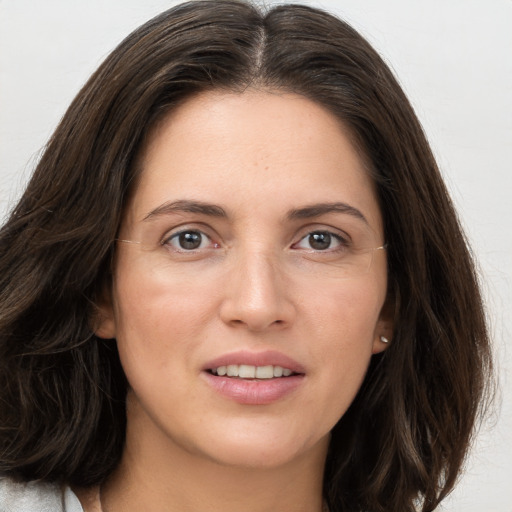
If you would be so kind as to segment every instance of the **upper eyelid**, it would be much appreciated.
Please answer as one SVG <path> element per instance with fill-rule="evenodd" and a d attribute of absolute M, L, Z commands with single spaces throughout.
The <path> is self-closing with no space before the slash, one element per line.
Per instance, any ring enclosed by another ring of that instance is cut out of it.
<path fill-rule="evenodd" d="M 185 223 L 183 224 L 172 228 L 168 230 L 161 236 L 160 243 L 162 244 L 173 237 L 181 233 L 189 231 L 196 231 L 201 233 L 208 237 L 209 239 L 213 239 L 215 237 L 212 232 L 214 230 L 208 226 L 200 223 Z M 199 224 L 202 227 L 198 227 Z"/>
<path fill-rule="evenodd" d="M 339 250 L 341 247 L 346 248 L 350 245 L 351 240 L 348 238 L 333 232 L 333 231 L 317 229 L 308 232 L 291 245 L 292 249 L 300 243 L 310 235 L 314 233 L 327 233 L 332 236 L 336 239 L 340 247 L 336 247 L 331 250 L 334 251 Z M 320 251 L 313 249 L 311 251 L 317 252 L 322 252 L 326 253 L 330 251 L 324 250 Z"/>
<path fill-rule="evenodd" d="M 202 230 L 195 228 L 185 228 L 170 233 L 169 235 L 165 235 L 161 240 L 159 244 L 167 250 L 171 251 L 177 254 L 179 253 L 184 255 L 188 254 L 190 255 L 197 254 L 210 249 L 214 246 L 213 248 L 216 249 L 220 248 L 219 243 L 215 241 L 213 237 L 206 233 Z M 197 248 L 193 249 L 185 249 L 174 246 L 172 240 L 180 234 L 194 231 L 198 232 L 207 237 L 208 241 L 208 247 Z"/>
<path fill-rule="evenodd" d="M 300 237 L 298 241 L 304 240 L 307 237 L 315 233 L 325 233 L 330 235 L 340 240 L 347 240 L 349 237 L 333 231 L 332 230 L 320 229 L 315 229 L 305 233 L 305 234 Z"/>
<path fill-rule="evenodd" d="M 199 221 L 189 221 L 180 224 L 166 230 L 159 238 L 161 246 L 172 237 L 180 233 L 188 231 L 198 231 L 202 233 L 211 240 L 217 243 L 227 243 L 223 236 L 214 228 L 209 224 Z M 289 245 L 296 244 L 305 237 L 314 232 L 327 232 L 343 241 L 352 242 L 354 237 L 344 229 L 328 224 L 314 222 L 302 226 L 294 231 L 290 239 Z"/>
<path fill-rule="evenodd" d="M 292 239 L 292 244 L 297 243 L 310 234 L 316 232 L 325 232 L 340 238 L 347 241 L 352 241 L 352 236 L 345 230 L 331 226 L 323 224 L 316 224 L 312 225 L 304 226 L 296 231 Z"/>
<path fill-rule="evenodd" d="M 207 238 L 211 240 L 212 238 L 209 234 L 204 232 L 203 230 L 195 229 L 184 229 L 177 231 L 173 232 L 167 236 L 164 236 L 163 241 L 169 240 L 175 238 L 175 237 L 184 233 L 195 232 L 201 233 L 201 234 L 206 236 Z"/>

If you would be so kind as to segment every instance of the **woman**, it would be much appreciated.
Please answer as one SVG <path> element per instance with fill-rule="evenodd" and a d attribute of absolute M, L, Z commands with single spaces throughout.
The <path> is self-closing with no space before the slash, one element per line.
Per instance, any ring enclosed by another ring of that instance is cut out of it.
<path fill-rule="evenodd" d="M 22 198 L 1 232 L 0 433 L 3 509 L 80 511 L 185 510 L 396 511 L 433 510 L 453 487 L 466 454 L 485 392 L 490 365 L 488 339 L 475 272 L 458 221 L 419 123 L 398 84 L 375 51 L 349 26 L 324 12 L 301 6 L 280 6 L 263 13 L 243 1 L 183 3 L 137 29 L 109 56 L 75 99 L 52 138 Z"/>

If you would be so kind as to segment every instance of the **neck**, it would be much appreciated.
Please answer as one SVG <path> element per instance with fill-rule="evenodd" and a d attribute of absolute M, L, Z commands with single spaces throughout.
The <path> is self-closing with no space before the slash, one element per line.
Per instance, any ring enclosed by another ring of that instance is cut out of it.
<path fill-rule="evenodd" d="M 128 428 L 126 445 L 120 465 L 102 487 L 102 500 L 103 512 L 133 512 L 143 510 L 155 512 L 197 512 L 207 510 L 211 512 L 233 512 L 243 510 L 247 512 L 320 512 L 322 508 L 322 490 L 323 470 L 328 444 L 326 440 L 298 458 L 275 467 L 245 467 L 224 465 L 188 451 L 176 443 L 162 440 L 158 435 L 143 435 L 144 430 Z"/>

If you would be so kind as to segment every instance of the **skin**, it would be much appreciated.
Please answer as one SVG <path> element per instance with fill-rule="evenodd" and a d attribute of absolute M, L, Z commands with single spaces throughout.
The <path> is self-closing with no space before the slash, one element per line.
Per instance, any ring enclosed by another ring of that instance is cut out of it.
<path fill-rule="evenodd" d="M 382 219 L 372 182 L 343 125 L 324 108 L 299 95 L 251 90 L 239 94 L 216 91 L 198 95 L 171 113 L 153 132 L 141 158 L 142 174 L 121 227 L 120 238 L 137 243 L 119 242 L 111 292 L 102 305 L 98 336 L 116 339 L 122 363 L 131 388 L 127 398 L 127 442 L 121 465 L 102 488 L 103 508 L 107 512 L 145 510 L 159 511 L 240 510 L 256 512 L 281 510 L 317 512 L 321 509 L 322 475 L 331 429 L 347 409 L 359 389 L 372 355 L 385 349 L 380 336 L 392 337 L 392 325 L 383 313 L 387 288 L 386 251 L 374 251 L 370 269 L 347 277 L 338 252 L 311 249 L 307 233 L 321 229 L 344 234 L 349 230 L 354 243 L 374 248 L 384 244 Z M 268 405 L 246 405 L 223 396 L 209 385 L 203 366 L 217 357 L 240 350 L 258 354 L 271 349 L 292 358 L 302 366 L 304 375 L 296 389 Z M 339 211 L 292 219 L 288 212 L 319 203 L 344 203 L 360 212 L 366 220 Z M 174 210 L 162 213 L 161 205 L 184 200 L 213 204 L 223 209 L 225 216 Z M 182 251 L 176 237 L 162 245 L 161 241 L 183 229 L 203 231 L 203 245 L 195 252 Z"/>

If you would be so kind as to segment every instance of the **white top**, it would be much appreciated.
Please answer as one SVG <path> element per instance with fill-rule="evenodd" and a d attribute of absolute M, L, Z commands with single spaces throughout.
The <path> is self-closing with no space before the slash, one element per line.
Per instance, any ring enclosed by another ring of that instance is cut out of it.
<path fill-rule="evenodd" d="M 16 483 L 7 478 L 0 478 L 0 512 L 84 512 L 79 500 L 72 490 L 67 486 L 62 487 L 57 484 L 35 481 L 27 483 Z"/>
<path fill-rule="evenodd" d="M 67 486 L 37 481 L 26 483 L 16 483 L 8 478 L 0 478 L 0 512 L 85 512 L 76 494 Z M 77 490 L 86 506 L 88 511 L 95 512 L 102 512 L 99 494 L 99 487 L 87 489 Z M 323 502 L 323 512 L 330 512 L 327 503 Z"/>

